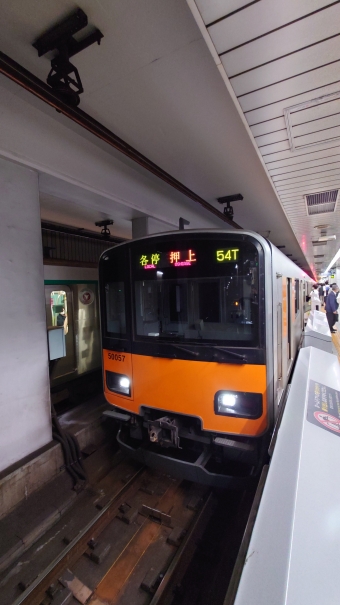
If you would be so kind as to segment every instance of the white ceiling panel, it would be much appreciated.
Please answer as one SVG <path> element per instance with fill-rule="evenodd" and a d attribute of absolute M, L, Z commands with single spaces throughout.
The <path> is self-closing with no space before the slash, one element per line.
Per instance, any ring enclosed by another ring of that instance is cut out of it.
<path fill-rule="evenodd" d="M 276 103 L 281 100 L 287 100 L 286 107 L 293 105 L 290 101 L 292 97 L 309 92 L 309 99 L 319 96 L 319 92 L 315 94 L 315 90 L 325 86 L 330 82 L 334 82 L 340 79 L 340 62 L 315 69 L 312 73 L 307 73 L 296 76 L 282 82 L 275 83 L 271 86 L 261 87 L 253 92 L 238 97 L 240 103 L 243 111 L 250 111 L 269 103 Z"/>
<path fill-rule="evenodd" d="M 289 143 L 288 138 L 284 140 L 276 143 L 259 146 L 259 150 L 260 149 L 265 152 L 271 153 L 284 150 L 289 149 Z"/>
<path fill-rule="evenodd" d="M 337 144 L 338 140 L 334 141 L 326 141 L 325 143 L 321 143 L 317 144 L 311 148 L 319 150 L 319 151 L 326 150 Z M 280 154 L 284 154 L 286 152 L 285 151 L 281 152 L 276 152 L 275 154 L 269 153 L 270 154 L 262 153 L 263 157 L 266 156 L 265 162 L 271 162 L 273 158 L 274 159 L 281 158 Z M 307 148 L 303 147 L 304 148 L 296 149 L 294 150 L 294 154 L 298 159 L 299 155 L 299 152 L 305 152 Z M 292 154 L 293 153 L 291 149 L 289 149 L 290 154 Z"/>
<path fill-rule="evenodd" d="M 324 180 L 316 181 L 314 182 L 308 181 L 308 184 L 301 184 L 298 186 L 285 187 L 281 187 L 277 186 L 277 190 L 280 194 L 280 199 L 282 200 L 289 197 L 296 196 L 304 192 L 308 189 L 308 192 L 318 189 L 329 186 L 333 187 L 335 183 L 339 181 L 340 177 L 340 173 L 335 176 L 335 177 L 331 179 L 327 178 Z"/>
<path fill-rule="evenodd" d="M 294 188 L 290 189 L 286 189 L 278 187 L 277 188 L 280 198 L 282 202 L 287 201 L 292 201 L 299 197 L 300 195 L 304 195 L 305 193 L 328 190 L 336 187 L 339 182 L 340 178 L 340 172 L 331 179 L 324 180 L 318 181 L 309 181 L 305 183 L 301 183 Z"/>
<path fill-rule="evenodd" d="M 332 171 L 340 169 L 340 161 L 334 162 L 328 165 L 322 165 L 315 167 L 310 167 L 283 173 L 281 173 L 272 177 L 274 182 L 277 182 L 283 179 L 290 178 L 304 178 L 307 176 L 308 178 L 315 177 L 319 174 L 328 171 L 332 170 Z"/>
<path fill-rule="evenodd" d="M 219 54 L 225 51 L 250 41 L 275 29 L 282 27 L 292 21 L 303 17 L 329 4 L 329 0 L 282 0 L 261 0 L 261 2 L 247 6 L 248 8 L 229 17 L 209 27 L 209 33 Z"/>
<path fill-rule="evenodd" d="M 301 162 L 297 162 L 293 165 L 294 167 L 294 171 L 303 168 L 308 167 L 317 166 L 334 162 L 340 160 L 340 152 L 338 153 L 332 154 L 325 157 L 320 155 L 320 158 L 316 158 L 313 160 L 309 160 Z M 278 167 L 277 162 L 275 168 L 268 167 L 269 172 L 271 176 L 273 176 L 290 172 L 291 165 L 282 163 L 285 161 L 281 161 L 281 163 Z"/>
<path fill-rule="evenodd" d="M 273 143 L 284 141 L 288 141 L 287 132 L 286 128 L 281 130 L 273 132 L 274 133 L 267 134 L 260 136 L 255 137 L 256 142 L 259 147 Z"/>
<path fill-rule="evenodd" d="M 228 0 L 228 3 L 224 0 L 210 0 L 208 4 L 205 0 L 197 0 L 196 4 L 202 16 L 203 20 L 206 24 L 210 24 L 219 19 L 220 19 L 233 12 L 240 9 L 248 4 L 252 0 Z"/>
<path fill-rule="evenodd" d="M 340 113 L 340 99 L 336 98 L 328 101 L 322 97 L 323 101 L 319 103 L 321 104 L 311 106 L 304 109 L 292 110 L 290 118 L 293 126 L 323 119 Z M 339 42 L 339 53 L 340 51 L 340 40 Z"/>
<path fill-rule="evenodd" d="M 321 178 L 327 177 L 332 178 L 338 173 L 339 168 L 334 168 L 336 169 L 319 172 L 317 171 L 310 175 L 295 177 L 287 178 L 278 177 L 277 181 L 275 178 L 274 182 L 276 185 L 291 184 L 311 183 L 317 181 Z"/>
<path fill-rule="evenodd" d="M 332 157 L 333 154 L 339 153 L 339 143 L 329 142 L 329 143 L 310 148 L 310 150 L 305 149 L 295 150 L 294 154 L 292 154 L 291 150 L 277 153 L 266 159 L 266 165 L 270 168 L 275 165 L 275 166 L 279 165 L 278 163 L 290 160 L 292 163 L 288 165 L 294 165 L 294 159 L 298 165 L 302 162 L 307 161 L 311 158 L 316 159 L 318 153 L 323 154 L 323 155 L 319 157 Z"/>
<path fill-rule="evenodd" d="M 298 95 L 288 96 L 276 102 L 269 102 L 264 94 L 263 104 L 257 108 L 249 109 L 244 111 L 247 121 L 250 126 L 275 118 L 277 118 L 284 115 L 283 112 L 286 108 L 299 103 L 311 101 L 310 100 L 320 96 L 340 92 L 340 69 L 335 81 L 324 86 L 318 86 Z M 314 85 L 314 80 L 310 75 L 310 86 Z"/>
<path fill-rule="evenodd" d="M 334 127 L 330 133 L 328 128 L 327 131 L 321 131 L 293 138 L 296 142 L 296 146 L 297 148 L 318 143 L 321 143 L 325 141 L 334 141 L 340 137 L 340 127 Z"/>
<path fill-rule="evenodd" d="M 340 92 L 340 3 L 327 0 L 262 0 L 223 20 L 207 29 L 237 99 L 240 109 L 244 114 L 278 196 L 295 232 L 296 236 L 311 262 L 314 258 L 312 241 L 318 238 L 319 234 L 315 226 L 327 223 L 326 233 L 335 234 L 340 241 L 340 208 L 335 212 L 312 216 L 307 214 L 304 195 L 340 187 L 340 100 L 338 96 Z M 326 252 L 322 264 L 326 266 L 335 245 L 325 247 Z M 200 4 L 209 5 L 209 0 L 199 0 Z"/>
<path fill-rule="evenodd" d="M 319 45 L 304 49 L 299 54 L 299 59 L 297 62 L 295 54 L 287 56 L 271 63 L 261 66 L 251 71 L 238 76 L 231 79 L 234 90 L 237 95 L 244 94 L 262 87 L 271 85 L 276 82 L 288 79 L 303 73 L 312 71 L 329 63 L 335 62 L 340 60 L 340 45 L 339 38 L 337 37 L 324 42 L 322 46 L 322 53 L 320 53 Z M 339 69 L 338 64 L 335 69 Z"/>
<path fill-rule="evenodd" d="M 340 7 L 338 3 L 324 10 L 310 15 L 307 19 L 303 19 L 291 24 L 288 28 L 283 28 L 272 33 L 268 33 L 262 37 L 223 55 L 224 65 L 230 77 L 256 67 L 275 60 L 291 53 L 296 53 L 308 46 L 321 44 L 320 42 L 332 36 L 339 36 L 339 23 Z"/>
<path fill-rule="evenodd" d="M 340 125 L 340 112 L 338 114 L 321 119 L 297 125 L 293 129 L 293 135 L 295 139 L 300 136 L 319 132 L 334 128 Z"/>
<path fill-rule="evenodd" d="M 251 130 L 254 137 L 282 130 L 286 130 L 286 125 L 285 121 L 283 117 L 280 117 L 275 119 L 266 121 L 251 127 Z"/>

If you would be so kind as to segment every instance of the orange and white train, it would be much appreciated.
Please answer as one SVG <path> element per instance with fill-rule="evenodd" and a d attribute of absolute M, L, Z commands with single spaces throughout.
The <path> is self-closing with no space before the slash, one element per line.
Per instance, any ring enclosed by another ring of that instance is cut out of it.
<path fill-rule="evenodd" d="M 99 262 L 104 389 L 106 399 L 113 406 L 110 414 L 122 423 L 117 437 L 121 447 L 147 464 L 189 479 L 217 486 L 241 487 L 261 467 L 278 410 L 281 396 L 286 386 L 304 326 L 304 309 L 310 278 L 271 243 L 256 233 L 244 231 L 208 230 L 192 231 L 188 230 L 146 237 L 121 244 L 103 253 Z"/>

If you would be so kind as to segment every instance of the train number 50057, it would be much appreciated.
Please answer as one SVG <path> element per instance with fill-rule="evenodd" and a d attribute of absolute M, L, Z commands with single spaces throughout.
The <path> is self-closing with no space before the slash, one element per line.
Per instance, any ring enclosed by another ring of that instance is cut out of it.
<path fill-rule="evenodd" d="M 115 353 L 110 353 L 109 351 L 108 355 L 108 359 L 118 361 L 123 361 L 123 363 L 125 359 L 125 355 L 123 355 Z"/>

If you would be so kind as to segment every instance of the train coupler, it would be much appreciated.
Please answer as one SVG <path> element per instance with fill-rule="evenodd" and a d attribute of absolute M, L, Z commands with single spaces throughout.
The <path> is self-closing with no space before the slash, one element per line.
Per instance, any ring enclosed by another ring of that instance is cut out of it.
<path fill-rule="evenodd" d="M 152 443 L 157 443 L 163 447 L 173 447 L 180 448 L 179 426 L 178 425 L 176 419 L 171 419 L 165 416 L 156 420 L 152 420 L 148 421 L 148 428 L 149 438 Z"/>

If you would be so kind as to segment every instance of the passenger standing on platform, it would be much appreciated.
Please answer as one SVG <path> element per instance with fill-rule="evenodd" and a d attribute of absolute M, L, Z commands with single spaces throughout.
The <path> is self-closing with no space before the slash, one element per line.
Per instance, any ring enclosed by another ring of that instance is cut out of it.
<path fill-rule="evenodd" d="M 319 311 L 321 306 L 318 290 L 318 285 L 314 283 L 312 291 L 310 292 L 311 306 L 311 311 Z"/>
<path fill-rule="evenodd" d="M 326 281 L 323 287 L 324 293 L 324 304 L 326 304 L 326 301 L 328 293 L 330 289 L 328 282 L 329 281 Z"/>
<path fill-rule="evenodd" d="M 335 283 L 329 291 L 326 299 L 325 306 L 326 314 L 329 326 L 331 333 L 335 333 L 334 325 L 338 319 L 338 313 L 337 313 L 339 305 L 337 301 L 337 293 L 339 292 L 339 288 Z"/>
<path fill-rule="evenodd" d="M 324 295 L 323 284 L 319 284 L 318 292 L 319 294 L 320 304 L 322 305 L 324 301 Z"/>

